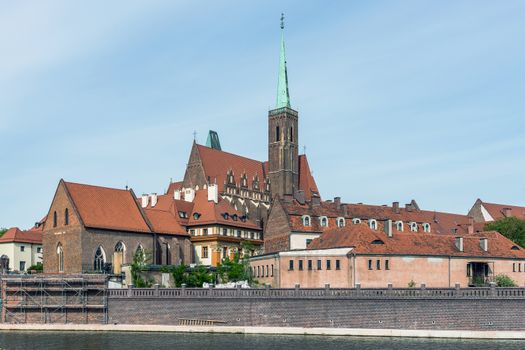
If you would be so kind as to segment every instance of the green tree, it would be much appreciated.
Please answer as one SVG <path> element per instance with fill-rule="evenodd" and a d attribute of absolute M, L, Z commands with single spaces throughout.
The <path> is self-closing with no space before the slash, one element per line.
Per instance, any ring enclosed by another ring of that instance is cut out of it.
<path fill-rule="evenodd" d="M 39 273 L 43 272 L 43 266 L 42 262 L 38 262 L 37 264 L 33 265 L 32 265 L 26 270 L 31 271 L 37 271 L 35 272 Z"/>
<path fill-rule="evenodd" d="M 202 287 L 203 283 L 210 283 L 214 282 L 215 278 L 214 274 L 208 270 L 209 269 L 202 265 L 200 265 L 194 268 L 191 268 L 185 265 L 179 265 L 177 266 L 172 266 L 171 271 L 174 281 L 175 287 L 180 287 L 184 284 L 188 287 Z"/>
<path fill-rule="evenodd" d="M 130 265 L 132 281 L 134 287 L 141 288 L 148 288 L 152 286 L 153 282 L 150 280 L 145 280 L 143 277 L 141 272 L 145 269 L 151 260 L 151 254 L 146 252 L 142 249 L 138 249 L 135 254 L 133 260 L 132 264 Z"/>
<path fill-rule="evenodd" d="M 487 223 L 484 228 L 484 229 L 489 231 L 493 230 L 500 233 L 522 247 L 525 247 L 525 220 L 521 220 L 515 217 L 506 217 L 493 222 Z"/>
<path fill-rule="evenodd" d="M 0 237 L 3 236 L 4 233 L 8 231 L 7 230 L 9 229 L 0 227 Z"/>
<path fill-rule="evenodd" d="M 512 279 L 508 276 L 503 274 L 498 274 L 500 275 L 495 276 L 495 281 L 498 287 L 517 287 L 517 283 Z"/>
<path fill-rule="evenodd" d="M 252 283 L 253 279 L 249 265 L 248 259 L 240 259 L 240 253 L 236 253 L 232 261 L 229 257 L 225 257 L 217 266 L 217 274 L 220 279 L 223 283 L 231 282 L 244 281 L 248 281 L 248 283 Z"/>

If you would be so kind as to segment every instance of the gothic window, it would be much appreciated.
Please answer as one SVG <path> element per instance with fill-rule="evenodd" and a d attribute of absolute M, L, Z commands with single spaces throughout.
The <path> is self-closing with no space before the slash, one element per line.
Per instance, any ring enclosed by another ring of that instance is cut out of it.
<path fill-rule="evenodd" d="M 357 224 L 361 223 L 361 220 L 358 218 L 354 218 L 352 221 L 353 224 Z"/>
<path fill-rule="evenodd" d="M 341 227 L 340 228 L 345 226 L 345 219 L 343 217 L 339 217 L 338 219 L 337 217 L 336 224 L 337 222 L 337 227 Z"/>
<path fill-rule="evenodd" d="M 94 271 L 99 272 L 103 271 L 104 265 L 105 260 L 103 251 L 101 247 L 99 246 L 96 251 L 95 253 L 94 262 Z"/>
<path fill-rule="evenodd" d="M 377 230 L 377 221 L 374 219 L 370 219 L 369 222 L 369 227 L 374 230 Z"/>
<path fill-rule="evenodd" d="M 328 225 L 328 220 L 326 216 L 323 216 L 319 218 L 320 224 L 323 227 L 327 227 Z"/>
<path fill-rule="evenodd" d="M 124 246 L 123 242 L 121 241 L 120 241 L 116 244 L 115 248 L 115 252 L 124 252 L 125 247 Z"/>
<path fill-rule="evenodd" d="M 242 178 L 241 179 L 241 186 L 243 187 L 247 187 L 247 179 L 246 174 L 243 174 Z"/>
<path fill-rule="evenodd" d="M 395 223 L 397 231 L 402 232 L 403 232 L 404 228 L 404 226 L 402 221 L 396 221 L 396 223 Z"/>
<path fill-rule="evenodd" d="M 144 263 L 146 259 L 144 249 L 141 244 L 139 244 L 135 252 L 135 256 L 136 256 L 139 263 Z"/>
<path fill-rule="evenodd" d="M 303 226 L 309 226 L 311 225 L 311 221 L 310 216 L 306 215 L 303 215 L 302 219 L 303 223 Z"/>
<path fill-rule="evenodd" d="M 428 232 L 432 231 L 430 229 L 430 225 L 429 223 L 425 223 L 421 226 L 423 226 L 423 230 L 424 232 Z"/>
<path fill-rule="evenodd" d="M 417 224 L 416 222 L 412 222 L 408 225 L 410 225 L 410 231 L 415 232 L 419 231 L 418 230 Z"/>
<path fill-rule="evenodd" d="M 290 142 L 293 142 L 293 127 L 290 127 L 290 133 L 289 138 Z"/>
<path fill-rule="evenodd" d="M 66 208 L 64 214 L 64 223 L 66 226 L 69 225 L 69 212 L 68 208 Z"/>
<path fill-rule="evenodd" d="M 53 227 L 57 227 L 57 213 L 58 212 L 54 211 L 53 216 Z"/>
<path fill-rule="evenodd" d="M 276 141 L 280 141 L 280 130 L 279 126 L 276 126 Z"/>
<path fill-rule="evenodd" d="M 64 272 L 64 255 L 63 248 L 61 244 L 62 243 L 58 243 L 57 247 L 58 265 L 58 271 L 60 272 Z"/>

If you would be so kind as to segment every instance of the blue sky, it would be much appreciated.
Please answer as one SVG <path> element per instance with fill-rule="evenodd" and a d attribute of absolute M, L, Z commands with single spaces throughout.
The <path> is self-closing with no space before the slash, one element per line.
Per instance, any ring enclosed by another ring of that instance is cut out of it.
<path fill-rule="evenodd" d="M 344 201 L 375 204 L 406 203 L 415 198 L 423 209 L 466 213 L 478 196 L 486 201 L 525 205 L 525 45 L 525 1 L 269 1 L 254 2 L 236 1 L 0 1 L 0 133 L 2 138 L 0 184 L 0 226 L 26 228 L 46 214 L 59 179 L 122 188 L 127 184 L 137 192 L 164 192 L 170 179 L 182 179 L 195 129 L 199 143 L 204 143 L 208 129 L 218 130 L 223 149 L 263 161 L 267 156 L 267 112 L 275 103 L 278 61 L 280 12 L 285 12 L 287 56 L 292 107 L 300 112 L 300 138 L 324 199 L 340 195 Z"/>

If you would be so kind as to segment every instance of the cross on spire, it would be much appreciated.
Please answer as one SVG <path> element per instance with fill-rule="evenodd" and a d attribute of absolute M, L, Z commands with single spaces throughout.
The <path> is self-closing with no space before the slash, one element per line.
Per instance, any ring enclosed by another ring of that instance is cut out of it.
<path fill-rule="evenodd" d="M 196 140 L 197 133 L 195 129 L 193 132 L 193 137 L 195 142 Z"/>
<path fill-rule="evenodd" d="M 281 13 L 281 20 L 280 24 L 281 22 L 280 27 L 282 29 L 284 29 L 284 20 L 285 16 L 284 18 L 284 13 Z"/>

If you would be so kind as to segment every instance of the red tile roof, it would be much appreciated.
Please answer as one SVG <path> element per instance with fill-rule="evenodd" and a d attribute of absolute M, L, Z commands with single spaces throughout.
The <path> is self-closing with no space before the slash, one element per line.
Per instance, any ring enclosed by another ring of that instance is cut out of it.
<path fill-rule="evenodd" d="M 310 200 L 313 193 L 319 195 L 319 191 L 316 184 L 315 180 L 311 173 L 306 154 L 302 155 L 299 155 L 299 189 L 305 192 L 305 200 Z"/>
<path fill-rule="evenodd" d="M 525 219 L 525 207 L 510 205 L 482 202 L 483 207 L 487 210 L 494 220 L 497 220 L 505 217 L 505 209 L 510 209 L 510 216 L 513 216 L 523 220 Z"/>
<path fill-rule="evenodd" d="M 143 216 L 131 191 L 126 190 L 95 186 L 68 182 L 64 182 L 67 188 L 83 222 L 86 227 L 137 232 L 152 232 Z"/>
<path fill-rule="evenodd" d="M 179 181 L 177 182 L 170 182 L 170 183 L 167 190 L 166 189 L 166 194 L 170 195 L 173 197 L 174 192 L 177 190 L 183 189 L 182 188 L 183 181 Z"/>
<path fill-rule="evenodd" d="M 396 233 L 390 239 L 386 234 L 372 230 L 366 224 L 357 224 L 328 230 L 309 244 L 308 249 L 318 249 L 348 247 L 353 247 L 356 254 L 378 254 L 413 255 L 444 256 L 498 257 L 503 258 L 516 258 L 525 259 L 525 250 L 500 234 L 494 231 L 476 233 L 463 237 L 464 252 L 460 252 L 455 245 L 455 236 L 424 233 Z M 483 251 L 480 245 L 480 238 L 488 238 L 488 251 Z M 375 244 L 371 242 L 383 242 L 383 244 Z"/>
<path fill-rule="evenodd" d="M 410 222 L 423 223 L 429 223 L 431 226 L 431 232 L 441 234 L 466 234 L 468 231 L 468 226 L 470 222 L 470 217 L 464 215 L 432 211 L 420 210 L 414 208 L 410 210 L 405 207 L 400 207 L 396 212 L 391 206 L 383 206 L 360 204 L 338 204 L 334 202 L 323 201 L 317 206 L 313 206 L 307 203 L 302 205 L 296 201 L 288 203 L 283 202 L 283 206 L 290 217 L 291 226 L 293 231 L 316 232 L 321 232 L 327 229 L 326 227 L 321 227 L 318 220 L 311 220 L 311 227 L 303 226 L 302 221 L 302 215 L 308 215 L 314 218 L 322 216 L 326 216 L 329 220 L 329 224 L 328 228 L 336 226 L 335 219 L 339 217 L 344 217 L 347 223 L 354 218 L 365 219 L 375 219 L 379 221 L 390 219 L 394 222 L 399 220 L 404 222 L 405 226 L 405 230 L 409 230 L 405 225 Z M 454 228 L 458 232 L 453 232 Z"/>
<path fill-rule="evenodd" d="M 4 233 L 0 239 L 0 243 L 10 243 L 12 242 L 23 243 L 42 244 L 42 232 L 39 230 L 35 230 L 21 231 L 18 227 L 13 227 Z"/>

